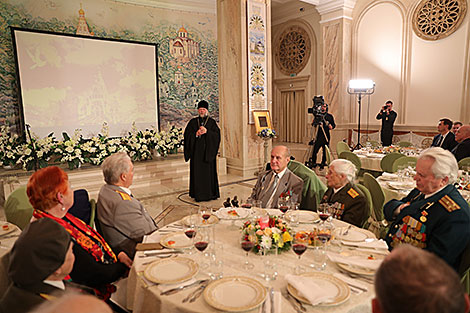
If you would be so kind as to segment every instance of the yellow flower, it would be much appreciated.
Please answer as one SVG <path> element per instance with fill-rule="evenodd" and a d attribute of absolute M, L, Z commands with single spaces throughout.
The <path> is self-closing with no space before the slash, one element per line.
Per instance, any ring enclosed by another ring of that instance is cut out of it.
<path fill-rule="evenodd" d="M 271 236 L 273 232 L 272 232 L 271 228 L 267 227 L 269 228 L 265 228 L 264 230 L 264 234 L 267 236 Z"/>
<path fill-rule="evenodd" d="M 290 232 L 288 232 L 287 231 L 283 233 L 282 236 L 283 242 L 291 241 L 292 240 L 292 236 L 288 233 Z"/>

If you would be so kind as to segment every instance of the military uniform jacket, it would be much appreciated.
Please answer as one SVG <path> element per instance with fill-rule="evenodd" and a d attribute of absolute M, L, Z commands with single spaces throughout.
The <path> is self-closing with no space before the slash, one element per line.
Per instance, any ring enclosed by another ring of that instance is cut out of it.
<path fill-rule="evenodd" d="M 12 283 L 0 300 L 0 313 L 24 313 L 29 312 L 33 309 L 46 301 L 50 297 L 54 297 L 54 298 L 63 294 L 63 290 L 42 282 L 27 290 L 19 287 L 13 284 Z"/>
<path fill-rule="evenodd" d="M 437 193 L 426 199 L 421 198 L 419 190 L 415 189 L 407 196 L 401 200 L 392 200 L 385 204 L 384 209 L 384 214 L 386 219 L 393 222 L 385 239 L 391 250 L 400 243 L 408 243 L 418 247 L 423 248 L 432 252 L 444 259 L 451 266 L 458 271 L 461 255 L 470 240 L 470 210 L 468 204 L 462 197 L 456 188 L 451 185 L 449 185 Z M 400 205 L 407 202 L 411 203 L 399 213 L 396 218 L 393 218 L 394 211 Z"/>
<path fill-rule="evenodd" d="M 340 203 L 341 207 L 337 211 L 335 215 L 339 219 L 361 228 L 362 226 L 370 214 L 370 208 L 364 195 L 359 189 L 349 182 L 335 194 L 333 188 L 329 187 L 322 198 L 321 203 Z"/>
<path fill-rule="evenodd" d="M 123 249 L 128 252 L 123 246 L 126 241 L 131 240 L 137 242 L 141 242 L 143 236 L 151 233 L 157 229 L 156 225 L 151 217 L 140 202 L 135 198 L 130 196 L 117 186 L 106 184 L 100 190 L 97 205 L 97 214 L 103 234 L 104 239 L 114 248 Z M 125 244 L 126 248 L 129 245 Z"/>
<path fill-rule="evenodd" d="M 272 203 L 272 207 L 277 207 L 279 198 L 282 193 L 287 193 L 289 190 L 293 200 L 299 202 L 301 201 L 301 197 L 303 185 L 303 180 L 294 174 L 287 168 L 286 171 L 278 183 L 276 191 L 273 197 Z M 272 194 L 266 193 L 266 189 L 268 189 L 272 178 L 275 173 L 271 169 L 258 176 L 256 184 L 252 191 L 250 198 L 253 199 L 262 201 L 262 206 L 265 207 L 270 198 Z"/>

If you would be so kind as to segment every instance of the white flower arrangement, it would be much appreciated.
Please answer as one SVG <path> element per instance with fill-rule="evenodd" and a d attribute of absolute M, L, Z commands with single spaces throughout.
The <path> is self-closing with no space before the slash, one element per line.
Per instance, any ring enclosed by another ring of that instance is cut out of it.
<path fill-rule="evenodd" d="M 11 132 L 9 125 L 2 125 L 0 128 L 0 158 L 1 165 L 6 166 L 14 166 L 20 157 L 22 153 L 18 151 L 18 144 L 20 143 L 20 139 L 18 135 Z"/>

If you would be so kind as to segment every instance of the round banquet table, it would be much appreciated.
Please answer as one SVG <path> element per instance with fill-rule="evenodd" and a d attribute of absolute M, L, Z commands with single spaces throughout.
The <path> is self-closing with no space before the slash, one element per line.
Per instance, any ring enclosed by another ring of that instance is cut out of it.
<path fill-rule="evenodd" d="M 214 234 L 217 249 L 223 246 L 222 251 L 216 251 L 217 257 L 223 261 L 223 276 L 244 276 L 254 278 L 267 287 L 273 287 L 275 291 L 286 292 L 287 281 L 283 278 L 287 274 L 292 274 L 294 268 L 298 263 L 298 259 L 292 250 L 282 252 L 275 259 L 278 275 L 275 281 L 265 281 L 261 275 L 264 271 L 263 257 L 250 252 L 249 259 L 255 266 L 253 270 L 247 271 L 241 269 L 246 257 L 245 252 L 241 249 L 239 241 L 241 235 L 240 228 L 231 225 L 231 221 L 221 220 L 214 226 Z M 143 277 L 144 268 L 153 261 L 158 260 L 155 256 L 144 257 L 144 252 L 137 251 L 128 281 L 127 298 L 127 305 L 134 313 L 177 312 L 222 312 L 210 306 L 204 299 L 204 295 L 200 297 L 192 304 L 182 303 L 183 299 L 198 288 L 196 286 L 172 295 L 161 296 L 159 286 L 150 282 Z M 307 312 L 357 312 L 366 313 L 371 311 L 370 306 L 371 300 L 374 296 L 373 284 L 361 280 L 360 282 L 366 285 L 368 290 L 361 293 L 350 293 L 350 298 L 343 303 L 333 306 L 315 306 L 305 305 Z M 312 268 L 307 266 L 313 262 L 312 248 L 307 250 L 300 259 L 309 272 L 317 272 Z M 166 236 L 169 228 L 165 227 L 145 238 L 145 243 L 159 242 L 163 231 Z M 291 304 L 282 296 L 281 308 L 276 312 L 289 313 L 295 311 Z M 328 260 L 326 268 L 322 273 L 331 274 L 339 272 L 339 268 L 333 263 Z M 301 224 L 293 230 L 312 230 L 313 224 Z M 190 255 L 184 253 L 183 257 L 194 258 L 197 263 L 202 254 L 195 250 L 196 254 Z M 334 219 L 334 227 L 347 227 L 349 224 Z M 269 210 L 269 214 L 281 215 L 279 210 Z M 207 278 L 207 275 L 199 273 L 195 279 Z M 261 312 L 259 307 L 246 312 Z M 168 227 L 181 225 L 181 220 Z M 238 226 L 242 225 L 242 221 L 237 221 Z M 371 232 L 370 237 L 376 238 Z"/>
<path fill-rule="evenodd" d="M 361 161 L 361 168 L 365 170 L 377 171 L 382 172 L 382 169 L 380 163 L 385 154 L 372 153 L 366 154 L 359 153 L 357 152 L 358 150 L 354 151 L 353 151 L 359 158 Z"/>
<path fill-rule="evenodd" d="M 4 255 L 11 250 L 15 242 L 18 238 L 21 232 L 21 229 L 17 226 L 13 224 L 8 222 L 0 221 L 0 257 Z M 9 227 L 6 229 L 2 228 L 5 224 Z"/>

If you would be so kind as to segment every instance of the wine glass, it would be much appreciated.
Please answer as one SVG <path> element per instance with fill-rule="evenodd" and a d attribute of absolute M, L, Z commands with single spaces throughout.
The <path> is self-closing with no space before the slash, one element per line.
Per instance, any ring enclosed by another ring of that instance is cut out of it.
<path fill-rule="evenodd" d="M 284 220 L 285 213 L 289 210 L 290 205 L 290 201 L 286 199 L 282 198 L 281 197 L 278 201 L 278 208 L 282 213 L 282 219 Z"/>
<path fill-rule="evenodd" d="M 210 223 L 209 222 L 209 220 L 212 214 L 212 209 L 208 207 L 202 206 L 200 206 L 199 211 L 199 213 L 202 219 L 202 224 Z"/>
<path fill-rule="evenodd" d="M 194 244 L 194 237 L 195 237 L 197 232 L 196 228 L 195 219 L 190 217 L 188 221 L 189 221 L 189 223 L 185 229 L 184 232 L 187 238 L 189 238 Z M 194 249 L 192 245 L 191 247 L 192 248 L 188 250 L 188 254 L 190 254 L 190 255 L 194 253 Z"/>
<path fill-rule="evenodd" d="M 298 255 L 299 261 L 298 265 L 295 267 L 294 272 L 296 274 L 300 274 L 304 272 L 305 272 L 305 267 L 302 266 L 301 259 L 302 254 L 307 250 L 309 235 L 309 233 L 304 231 L 300 231 L 296 233 L 295 233 L 293 241 L 292 249 L 294 253 Z"/>
<path fill-rule="evenodd" d="M 331 215 L 331 208 L 330 204 L 324 203 L 323 203 L 318 206 L 317 211 L 318 215 L 322 222 L 320 223 L 325 224 L 328 219 Z"/>
<path fill-rule="evenodd" d="M 202 253 L 203 253 L 206 248 L 207 248 L 209 244 L 210 238 L 209 228 L 200 226 L 196 228 L 196 232 L 194 237 L 193 238 L 193 243 L 195 248 Z M 203 256 L 202 254 L 200 261 L 200 268 L 204 268 L 208 266 L 208 264 L 203 263 Z"/>
<path fill-rule="evenodd" d="M 317 232 L 316 237 L 323 245 L 324 255 L 327 255 L 327 243 L 332 239 L 333 227 L 331 223 L 327 223 L 323 222 L 319 227 L 318 231 Z"/>
<path fill-rule="evenodd" d="M 251 270 L 254 268 L 254 264 L 249 262 L 249 253 L 254 247 L 256 243 L 257 245 L 257 238 L 254 230 L 246 230 L 242 232 L 242 237 L 241 235 L 240 243 L 242 248 L 246 253 L 246 259 L 243 266 L 243 269 L 247 270 Z"/>

